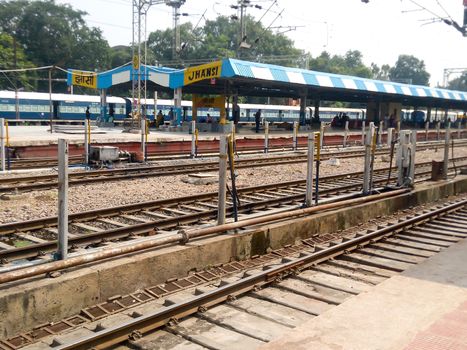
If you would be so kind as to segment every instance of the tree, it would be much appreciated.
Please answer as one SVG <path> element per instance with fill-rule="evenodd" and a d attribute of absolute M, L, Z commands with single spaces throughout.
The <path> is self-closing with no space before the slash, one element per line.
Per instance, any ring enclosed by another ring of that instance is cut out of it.
<path fill-rule="evenodd" d="M 180 32 L 182 47 L 176 60 L 172 60 L 173 34 L 173 29 L 160 30 L 150 33 L 148 40 L 148 47 L 162 65 L 190 65 L 230 57 L 238 57 L 242 59 L 270 63 L 278 63 L 282 65 L 296 66 L 303 55 L 302 51 L 295 48 L 292 41 L 283 34 L 275 34 L 258 22 L 252 16 L 247 16 L 243 19 L 246 23 L 247 34 L 244 40 L 250 48 L 239 48 L 239 23 L 225 16 L 220 16 L 213 20 L 208 20 L 203 27 L 195 28 L 189 22 L 180 26 Z"/>
<path fill-rule="evenodd" d="M 131 47 L 122 45 L 118 46 L 117 46 L 110 48 L 110 66 L 111 68 L 115 68 L 123 65 L 127 63 L 132 62 L 132 52 Z"/>
<path fill-rule="evenodd" d="M 28 79 L 27 73 L 6 73 L 0 75 L 0 89 L 7 89 L 24 88 L 32 91 L 36 87 L 35 74 L 29 74 L 34 79 Z M 6 33 L 0 33 L 0 70 L 7 70 L 15 68 L 15 49 L 14 38 Z M 26 59 L 24 52 L 21 47 L 16 47 L 16 68 L 20 69 L 23 68 L 32 68 L 34 65 Z"/>
<path fill-rule="evenodd" d="M 387 64 L 383 64 L 380 68 L 377 64 L 371 62 L 371 67 L 372 75 L 373 79 L 388 81 L 389 79 L 389 72 L 391 67 Z"/>
<path fill-rule="evenodd" d="M 372 72 L 363 62 L 363 56 L 361 52 L 357 50 L 348 50 L 344 56 L 337 55 L 331 56 L 328 52 L 324 51 L 318 57 L 311 59 L 310 64 L 311 69 L 318 71 L 339 74 L 356 76 L 366 78 L 372 78 Z"/>
<path fill-rule="evenodd" d="M 0 27 L 3 31 L 16 38 L 27 58 L 37 66 L 54 65 L 88 70 L 105 69 L 109 67 L 110 60 L 108 42 L 103 38 L 100 29 L 86 27 L 83 17 L 86 13 L 72 9 L 69 5 L 57 5 L 54 0 L 37 1 L 21 0 L 14 1 L 1 1 L 0 6 Z"/>
<path fill-rule="evenodd" d="M 151 55 L 154 64 L 169 65 L 181 65 L 181 61 L 177 58 L 173 59 L 173 39 L 174 35 L 172 29 L 167 29 L 163 30 L 158 30 L 149 34 L 147 45 L 148 47 L 148 51 Z M 192 23 L 185 23 L 180 26 L 180 36 L 183 40 L 182 47 L 183 49 L 179 52 L 179 56 L 182 60 L 188 57 L 193 58 L 197 45 L 192 29 Z"/>
<path fill-rule="evenodd" d="M 429 82 L 430 74 L 426 70 L 424 61 L 417 58 L 411 55 L 400 55 L 394 67 L 389 70 L 389 77 L 391 81 L 406 83 L 410 84 L 419 85 L 429 86 Z"/>
<path fill-rule="evenodd" d="M 450 81 L 449 80 L 448 87 L 448 88 L 453 90 L 466 91 L 467 93 L 467 71 L 464 71 L 461 76 L 457 78 Z"/>

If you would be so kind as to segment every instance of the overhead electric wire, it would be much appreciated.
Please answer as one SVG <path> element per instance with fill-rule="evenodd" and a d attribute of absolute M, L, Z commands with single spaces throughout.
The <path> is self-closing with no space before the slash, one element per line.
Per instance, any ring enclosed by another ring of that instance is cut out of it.
<path fill-rule="evenodd" d="M 442 5 L 439 1 L 440 0 L 436 0 L 437 3 L 439 7 L 443 10 L 450 20 L 454 22 L 454 20 L 451 16 Z"/>
<path fill-rule="evenodd" d="M 274 0 L 267 10 L 265 12 L 257 22 L 257 24 L 261 22 L 261 21 L 265 16 L 271 9 L 274 4 L 277 4 L 277 0 Z"/>
<path fill-rule="evenodd" d="M 126 26 L 124 26 L 116 24 L 108 23 L 99 21 L 91 20 L 88 19 L 87 22 L 95 23 L 98 24 L 108 26 L 131 30 L 133 28 Z"/>
<path fill-rule="evenodd" d="M 22 68 L 14 69 L 0 70 L 1 73 L 16 72 L 24 72 L 29 71 L 42 70 L 54 68 L 54 67 L 54 66 L 49 65 L 51 66 L 47 66 L 28 68 Z M 57 67 L 55 67 L 55 68 L 59 68 Z"/>

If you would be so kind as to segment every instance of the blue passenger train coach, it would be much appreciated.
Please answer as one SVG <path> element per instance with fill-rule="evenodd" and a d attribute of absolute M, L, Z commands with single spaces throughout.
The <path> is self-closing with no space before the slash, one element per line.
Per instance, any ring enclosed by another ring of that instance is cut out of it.
<path fill-rule="evenodd" d="M 12 120 L 16 118 L 16 103 L 18 103 L 20 119 L 35 121 L 40 120 L 49 121 L 49 93 L 19 92 L 17 99 L 14 91 L 0 91 L 0 117 Z M 96 120 L 101 114 L 100 96 L 78 95 L 54 93 L 51 97 L 52 103 L 52 114 L 54 120 L 68 120 L 75 121 L 84 119 L 86 108 L 90 107 L 91 119 Z M 240 122 L 254 122 L 254 115 L 260 108 L 262 112 L 262 118 L 272 122 L 288 122 L 299 121 L 300 106 L 249 104 L 239 104 L 240 110 Z M 131 102 L 130 98 L 112 97 L 107 97 L 107 116 L 113 112 L 113 119 L 118 121 L 131 116 Z M 365 111 L 361 109 L 320 107 L 320 119 L 328 122 L 338 115 L 346 115 L 353 120 L 361 120 L 365 118 Z M 167 120 L 169 120 L 169 113 L 173 105 L 173 100 L 157 99 L 157 111 L 155 111 L 154 100 L 149 99 L 141 101 L 146 114 L 151 120 L 160 109 Z M 200 122 L 207 119 L 208 113 L 215 121 L 220 118 L 220 110 L 211 108 L 199 108 L 197 115 Z M 192 101 L 182 101 L 182 113 L 184 121 L 191 121 L 192 111 Z M 306 110 L 306 119 L 310 119 L 313 114 L 313 108 L 309 107 Z"/>
<path fill-rule="evenodd" d="M 0 116 L 7 119 L 16 119 L 16 101 L 18 103 L 20 118 L 26 120 L 49 120 L 50 102 L 48 93 L 23 92 L 19 92 L 17 101 L 14 91 L 0 91 Z M 84 119 L 86 108 L 89 107 L 93 120 L 101 114 L 100 96 L 60 94 L 52 94 L 52 111 L 53 119 L 62 120 L 80 120 Z M 115 118 L 123 119 L 126 115 L 127 110 L 130 108 L 130 101 L 119 97 L 107 97 L 107 110 L 113 109 Z"/>

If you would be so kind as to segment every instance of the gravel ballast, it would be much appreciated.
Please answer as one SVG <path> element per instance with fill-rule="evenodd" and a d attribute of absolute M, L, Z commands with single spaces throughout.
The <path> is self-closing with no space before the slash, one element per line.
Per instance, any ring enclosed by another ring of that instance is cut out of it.
<path fill-rule="evenodd" d="M 217 183 L 213 184 L 201 185 L 190 184 L 183 181 L 188 175 L 179 175 L 175 176 L 156 177 L 85 185 L 70 187 L 69 192 L 69 212 L 72 213 L 147 201 L 172 198 L 209 192 L 217 191 L 218 187 Z M 45 190 L 0 197 L 0 223 L 29 220 L 57 215 L 57 190 Z M 305 179 L 306 173 L 306 162 L 301 163 L 242 169 L 237 170 L 237 188 L 273 183 Z M 340 165 L 333 165 L 334 161 L 323 161 L 320 168 L 320 175 L 324 176 L 329 175 L 363 171 L 363 158 L 347 158 L 336 160 Z M 438 148 L 437 152 L 433 150 L 418 151 L 416 157 L 417 162 L 423 162 L 443 159 L 443 148 Z M 375 169 L 387 167 L 389 162 L 382 162 L 382 156 L 377 156 L 375 162 Z M 467 147 L 455 148 L 454 157 L 467 156 Z M 213 158 L 205 160 L 212 162 Z"/>

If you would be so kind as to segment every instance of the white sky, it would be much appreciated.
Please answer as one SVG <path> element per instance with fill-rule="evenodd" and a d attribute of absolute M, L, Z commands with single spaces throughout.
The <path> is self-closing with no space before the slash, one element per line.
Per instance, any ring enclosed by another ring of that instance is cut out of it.
<path fill-rule="evenodd" d="M 368 5 L 358 0 L 278 0 L 262 20 L 263 26 L 268 26 L 283 8 L 282 15 L 274 22 L 272 26 L 300 26 L 296 30 L 285 33 L 295 42 L 295 46 L 310 52 L 315 57 L 325 50 L 333 54 L 343 54 L 349 50 L 360 50 L 363 54 L 365 63 L 394 64 L 400 54 L 409 54 L 425 61 L 426 67 L 431 76 L 431 86 L 443 83 L 443 68 L 467 68 L 467 38 L 452 27 L 440 22 L 424 25 L 428 19 L 435 18 L 434 14 L 424 11 L 411 11 L 419 8 L 409 0 L 369 0 Z M 90 26 L 99 27 L 111 46 L 120 45 L 130 45 L 132 38 L 132 0 L 57 0 L 58 3 L 69 4 L 74 8 L 88 12 L 85 18 Z M 187 0 L 180 12 L 191 14 L 189 17 L 181 17 L 181 23 L 189 21 L 195 24 L 206 9 L 206 18 L 213 19 L 219 14 L 228 15 L 235 14 L 235 10 L 229 7 L 238 0 Z M 463 9 L 462 0 L 413 0 L 438 15 L 444 17 L 448 14 L 461 25 L 463 20 Z M 148 13 L 148 32 L 172 26 L 172 8 L 162 4 L 152 6 Z M 268 0 L 251 0 L 252 4 L 262 5 L 263 10 L 249 8 L 247 12 L 259 19 L 274 1 Z"/>

